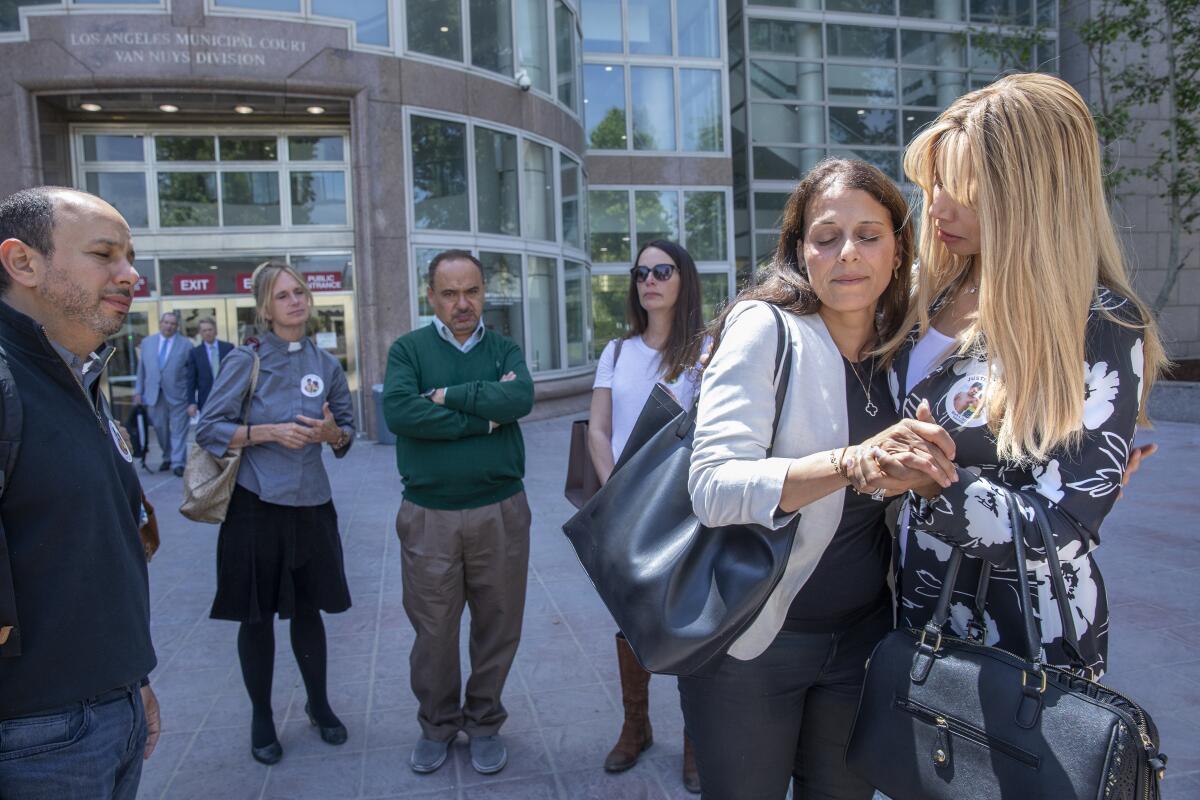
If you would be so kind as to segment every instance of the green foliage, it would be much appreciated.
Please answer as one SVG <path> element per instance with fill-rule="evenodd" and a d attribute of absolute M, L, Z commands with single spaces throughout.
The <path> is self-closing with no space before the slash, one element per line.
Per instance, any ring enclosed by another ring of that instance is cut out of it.
<path fill-rule="evenodd" d="M 612 107 L 592 130 L 589 139 L 589 146 L 594 149 L 627 149 L 625 113 L 623 108 Z"/>

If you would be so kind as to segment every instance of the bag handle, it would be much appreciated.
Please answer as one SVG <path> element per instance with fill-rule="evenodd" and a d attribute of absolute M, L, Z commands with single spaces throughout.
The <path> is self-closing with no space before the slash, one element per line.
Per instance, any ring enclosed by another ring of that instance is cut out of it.
<path fill-rule="evenodd" d="M 1064 577 L 1059 556 L 1049 520 L 1045 510 L 1040 503 L 1034 501 L 1029 504 L 1032 508 L 1034 515 L 1033 525 L 1041 540 L 1045 550 L 1053 595 L 1058 607 L 1062 630 L 1063 648 L 1071 662 L 1072 667 L 1080 671 L 1087 670 L 1088 666 L 1082 655 L 1074 622 L 1073 611 L 1070 606 Z"/>
<path fill-rule="evenodd" d="M 253 396 L 257 387 L 260 371 L 260 357 L 257 352 L 252 352 L 253 363 L 252 365 L 251 378 L 249 383 L 247 392 L 243 401 L 241 417 L 241 422 L 245 424 L 249 414 Z"/>

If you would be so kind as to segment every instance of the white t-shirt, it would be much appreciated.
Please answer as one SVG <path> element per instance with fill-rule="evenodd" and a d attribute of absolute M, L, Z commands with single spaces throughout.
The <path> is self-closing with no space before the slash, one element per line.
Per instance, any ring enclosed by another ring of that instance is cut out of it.
<path fill-rule="evenodd" d="M 614 370 L 615 342 L 610 341 L 603 351 L 597 367 L 593 388 L 609 388 L 612 393 L 612 434 L 611 443 L 614 462 L 618 460 L 639 415 L 656 383 L 661 382 L 660 352 L 646 345 L 639 335 L 625 340 Z M 672 383 L 663 382 L 684 409 L 690 408 L 698 393 L 700 369 L 684 370 Z M 710 343 L 707 338 L 702 352 L 708 349 Z"/>

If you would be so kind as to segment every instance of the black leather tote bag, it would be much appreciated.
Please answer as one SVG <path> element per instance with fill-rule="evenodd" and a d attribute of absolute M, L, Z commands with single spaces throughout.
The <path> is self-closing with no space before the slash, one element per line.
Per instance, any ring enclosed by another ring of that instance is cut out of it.
<path fill-rule="evenodd" d="M 1043 509 L 1034 503 L 1035 521 L 1027 523 L 1010 496 L 1009 504 L 1017 566 L 1025 564 L 1024 526 L 1033 525 L 1046 550 L 1055 598 L 1063 623 L 1065 647 L 1073 663 L 1069 670 L 1041 664 L 1040 638 L 1034 619 L 1026 569 L 1016 569 L 1026 643 L 1025 657 L 982 644 L 982 630 L 970 639 L 944 635 L 954 583 L 964 554 L 955 547 L 933 619 L 921 630 L 897 630 L 885 637 L 872 654 L 846 755 L 847 767 L 894 800 L 1060 800 L 1083 797 L 1092 800 L 1154 800 L 1166 762 L 1153 721 L 1136 703 L 1090 679 L 1083 665 L 1054 540 Z M 977 619 L 981 619 L 990 569 L 985 565 L 976 599 Z"/>
<path fill-rule="evenodd" d="M 703 672 L 750 625 L 782 576 L 794 540 L 796 519 L 779 531 L 753 525 L 707 528 L 695 516 L 687 484 L 698 401 L 689 411 L 679 413 L 638 448 L 627 447 L 608 482 L 563 528 L 592 582 L 643 666 L 654 673 L 688 675 Z M 772 435 L 773 448 L 791 372 L 792 353 L 782 315 L 773 305 L 777 327 L 775 416 Z M 652 395 L 643 413 L 653 420 L 663 393 Z"/>

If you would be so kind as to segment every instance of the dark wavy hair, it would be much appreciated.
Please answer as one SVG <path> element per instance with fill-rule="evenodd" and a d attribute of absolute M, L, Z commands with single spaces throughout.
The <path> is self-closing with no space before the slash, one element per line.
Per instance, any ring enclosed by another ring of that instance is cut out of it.
<path fill-rule="evenodd" d="M 727 316 L 737 302 L 749 300 L 765 301 L 797 315 L 816 313 L 822 304 L 810 283 L 806 267 L 799 259 L 798 250 L 806 231 L 809 208 L 813 200 L 833 185 L 864 191 L 883 206 L 889 213 L 895 236 L 899 267 L 876 305 L 877 342 L 887 342 L 900 329 L 908 309 L 914 254 L 914 231 L 907 203 L 896 185 L 877 168 L 863 161 L 848 159 L 825 159 L 813 167 L 801 180 L 787 201 L 783 214 L 780 236 L 774 257 L 758 284 L 743 291 L 712 324 L 709 331 L 715 353 Z"/>
<path fill-rule="evenodd" d="M 681 283 L 672 318 L 671 330 L 660 356 L 664 382 L 674 381 L 683 371 L 694 366 L 699 359 L 705 331 L 701 302 L 699 275 L 692 257 L 684 247 L 669 240 L 653 240 L 640 248 L 633 262 L 634 268 L 642 255 L 648 248 L 655 248 L 667 254 L 677 267 L 677 273 Z M 631 270 L 626 306 L 626 319 L 629 331 L 624 338 L 642 335 L 647 330 L 649 317 L 639 300 L 636 279 Z"/>

